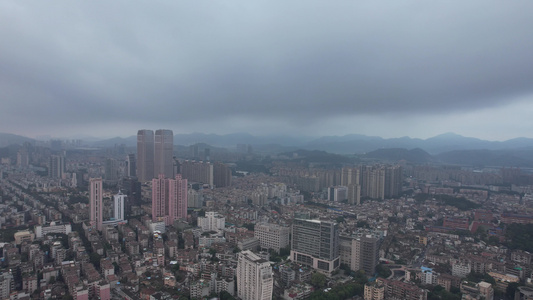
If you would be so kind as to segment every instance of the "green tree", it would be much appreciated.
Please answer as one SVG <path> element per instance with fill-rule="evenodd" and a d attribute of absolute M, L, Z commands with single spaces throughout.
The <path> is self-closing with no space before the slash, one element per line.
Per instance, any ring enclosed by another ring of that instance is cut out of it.
<path fill-rule="evenodd" d="M 250 223 L 246 223 L 241 227 L 244 227 L 249 230 L 252 231 L 254 231 L 255 224 Z"/>
<path fill-rule="evenodd" d="M 511 282 L 513 283 L 509 283 L 506 289 L 506 295 L 508 299 L 514 299 L 515 295 L 515 293 L 517 289 L 520 284 L 516 282 Z"/>
<path fill-rule="evenodd" d="M 286 257 L 290 255 L 290 246 L 286 246 L 288 247 L 282 248 L 281 247 L 280 251 L 279 255 L 283 257 Z"/>
<path fill-rule="evenodd" d="M 311 284 L 316 288 L 322 288 L 326 286 L 326 277 L 324 274 L 317 272 L 311 276 Z"/>
<path fill-rule="evenodd" d="M 378 264 L 376 267 L 376 272 L 377 272 L 379 277 L 386 278 L 388 278 L 392 273 L 393 272 L 389 268 L 382 264 Z"/>
<path fill-rule="evenodd" d="M 369 222 L 363 221 L 358 221 L 357 223 L 357 227 L 359 228 L 366 227 L 364 228 L 368 228 L 370 227 L 368 223 Z"/>
<path fill-rule="evenodd" d="M 95 266 L 95 267 L 98 271 L 100 268 L 100 263 L 101 257 L 98 253 L 94 252 L 89 255 L 90 262 Z"/>
<path fill-rule="evenodd" d="M 235 298 L 230 294 L 226 291 L 221 291 L 219 296 L 221 300 L 235 300 Z"/>

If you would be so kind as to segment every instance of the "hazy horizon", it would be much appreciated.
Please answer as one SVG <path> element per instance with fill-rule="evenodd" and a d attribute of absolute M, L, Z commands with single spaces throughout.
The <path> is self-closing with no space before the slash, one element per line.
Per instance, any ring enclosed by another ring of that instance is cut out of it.
<path fill-rule="evenodd" d="M 234 135 L 250 135 L 257 138 L 298 138 L 301 140 L 312 140 L 327 137 L 344 137 L 353 135 L 357 135 L 369 137 L 376 137 L 384 139 L 394 139 L 405 138 L 425 140 L 440 136 L 452 135 L 456 135 L 468 138 L 472 138 L 494 142 L 501 142 L 511 140 L 517 138 L 528 138 L 526 137 L 517 137 L 508 139 L 500 140 L 483 139 L 478 137 L 461 135 L 453 132 L 445 132 L 432 136 L 423 138 L 410 136 L 406 135 L 394 137 L 388 137 L 376 135 L 368 135 L 360 133 L 351 133 L 343 135 L 301 135 L 281 134 L 271 133 L 273 134 L 256 135 L 246 132 L 234 132 L 226 134 L 221 134 L 201 132 L 180 133 L 172 132 L 176 135 L 196 135 L 194 134 L 210 136 L 211 135 L 221 136 Z M 127 139 L 136 136 L 137 132 L 133 133 L 133 134 L 121 136 L 101 136 L 82 134 L 67 136 L 63 136 L 43 135 L 32 137 L 33 136 L 18 135 L 28 138 L 41 141 L 46 141 L 54 139 L 61 140 L 81 139 L 82 140 L 107 140 L 117 138 Z M 169 129 L 167 128 L 142 128 L 145 129 L 150 129 L 155 131 L 157 129 Z M 11 132 L 0 132 L 1 133 L 19 135 Z"/>

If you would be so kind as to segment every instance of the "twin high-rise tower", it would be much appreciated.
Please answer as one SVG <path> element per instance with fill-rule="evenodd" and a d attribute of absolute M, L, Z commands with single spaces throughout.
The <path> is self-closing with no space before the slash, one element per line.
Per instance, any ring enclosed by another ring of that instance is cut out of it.
<path fill-rule="evenodd" d="M 159 129 L 155 131 L 155 136 L 153 130 L 139 130 L 137 136 L 137 177 L 140 182 L 144 182 L 149 181 L 163 174 L 168 178 L 174 177 L 173 166 L 173 134 L 172 130 Z"/>
<path fill-rule="evenodd" d="M 173 148 L 173 134 L 172 130 L 159 129 L 154 132 L 151 130 L 139 130 L 137 136 L 137 177 L 140 182 L 152 181 L 152 218 L 154 222 L 160 221 L 164 221 L 166 225 L 171 225 L 176 219 L 183 219 L 187 217 L 187 179 L 182 179 L 180 174 L 174 175 Z"/>
<path fill-rule="evenodd" d="M 173 159 L 173 134 L 172 130 L 165 130 L 161 129 L 155 131 L 155 143 L 154 147 L 155 151 L 154 156 L 154 177 L 158 177 L 160 174 L 164 174 L 166 178 L 171 178 L 174 176 Z"/>

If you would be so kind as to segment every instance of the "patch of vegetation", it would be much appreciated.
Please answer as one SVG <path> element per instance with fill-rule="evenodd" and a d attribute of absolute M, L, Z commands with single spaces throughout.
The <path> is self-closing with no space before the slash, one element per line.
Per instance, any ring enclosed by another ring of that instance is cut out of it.
<path fill-rule="evenodd" d="M 337 286 L 326 292 L 322 289 L 319 290 L 312 293 L 308 299 L 313 300 L 338 300 L 349 299 L 357 295 L 362 297 L 364 294 L 364 282 L 363 284 L 356 282 L 352 282 Z"/>
<path fill-rule="evenodd" d="M 249 230 L 250 231 L 254 231 L 255 225 L 256 224 L 250 223 L 246 223 L 241 226 Z"/>
<path fill-rule="evenodd" d="M 439 299 L 446 300 L 458 300 L 462 299 L 462 297 L 460 293 L 454 293 L 446 291 L 444 287 L 437 285 L 428 293 L 428 295 L 427 299 L 430 300 L 441 300 Z"/>
<path fill-rule="evenodd" d="M 505 234 L 508 241 L 506 244 L 507 247 L 513 250 L 517 249 L 526 251 L 533 252 L 533 224 L 509 224 L 506 228 L 506 232 Z"/>
<path fill-rule="evenodd" d="M 269 174 L 270 176 L 270 172 L 267 166 L 262 162 L 256 161 L 251 161 L 241 160 L 236 162 L 237 170 L 252 173 L 260 173 Z"/>
<path fill-rule="evenodd" d="M 308 201 L 304 203 L 306 204 L 304 205 L 314 206 L 323 208 L 327 208 L 326 209 L 330 207 L 329 205 L 325 204 L 312 201 Z"/>
<path fill-rule="evenodd" d="M 392 272 L 389 267 L 388 267 L 383 264 L 378 264 L 376 267 L 376 271 L 378 275 L 378 277 L 387 278 L 392 274 Z"/>
<path fill-rule="evenodd" d="M 4 229 L 0 229 L 0 242 L 9 243 L 14 241 L 15 240 L 14 235 L 16 232 L 29 229 L 28 228 L 28 226 L 20 226 L 16 227 L 8 228 Z"/>
<path fill-rule="evenodd" d="M 421 203 L 434 198 L 435 200 L 444 205 L 453 206 L 459 209 L 459 210 L 466 211 L 474 209 L 481 207 L 481 205 L 473 202 L 469 200 L 464 197 L 456 197 L 448 195 L 442 194 L 433 195 L 421 193 L 414 196 L 415 202 Z"/>

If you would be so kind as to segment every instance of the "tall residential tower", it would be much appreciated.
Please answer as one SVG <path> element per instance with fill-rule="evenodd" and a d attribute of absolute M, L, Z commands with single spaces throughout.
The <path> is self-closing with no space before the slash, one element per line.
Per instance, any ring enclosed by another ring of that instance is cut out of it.
<path fill-rule="evenodd" d="M 92 226 L 95 226 L 98 231 L 102 231 L 103 215 L 103 196 L 102 198 L 103 190 L 103 183 L 101 178 L 91 178 L 89 188 L 89 195 L 90 217 L 90 222 Z"/>
<path fill-rule="evenodd" d="M 118 221 L 124 220 L 124 201 L 126 196 L 119 190 L 118 194 L 114 195 L 114 219 Z"/>
<path fill-rule="evenodd" d="M 152 180 L 152 220 L 155 222 L 164 221 L 166 225 L 172 225 L 175 220 L 179 219 L 183 219 L 187 217 L 187 179 L 183 179 L 179 173 L 174 179 L 170 178 L 166 178 L 162 173 L 159 177 Z"/>
<path fill-rule="evenodd" d="M 247 300 L 268 300 L 272 299 L 273 287 L 272 267 L 268 261 L 259 257 L 249 250 L 238 253 L 238 261 L 236 273 L 237 281 L 237 295 L 240 299 Z"/>

